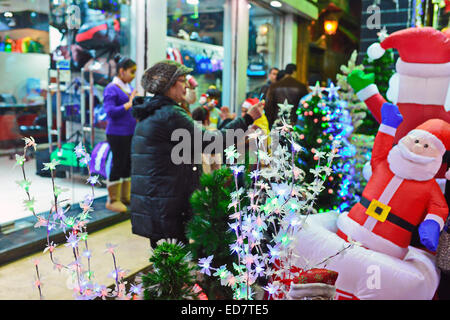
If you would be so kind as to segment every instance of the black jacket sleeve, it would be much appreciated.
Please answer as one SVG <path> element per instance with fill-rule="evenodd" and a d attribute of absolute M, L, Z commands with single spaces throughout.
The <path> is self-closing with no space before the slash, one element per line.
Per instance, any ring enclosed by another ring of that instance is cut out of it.
<path fill-rule="evenodd" d="M 244 138 L 244 133 L 253 122 L 253 118 L 247 114 L 243 117 L 239 117 L 234 120 L 225 122 L 218 130 L 207 130 L 196 122 L 181 108 L 175 106 L 174 109 L 175 115 L 173 120 L 173 131 L 178 130 L 187 130 L 184 132 L 190 136 L 191 145 L 192 151 L 196 146 L 195 139 L 201 139 L 201 152 L 204 152 L 206 147 L 210 145 L 213 142 L 217 143 L 215 139 L 220 139 L 217 141 L 222 142 L 224 149 L 231 144 L 235 143 L 236 139 Z M 206 150 L 208 153 L 212 150 Z M 197 141 L 197 146 L 200 145 Z"/>

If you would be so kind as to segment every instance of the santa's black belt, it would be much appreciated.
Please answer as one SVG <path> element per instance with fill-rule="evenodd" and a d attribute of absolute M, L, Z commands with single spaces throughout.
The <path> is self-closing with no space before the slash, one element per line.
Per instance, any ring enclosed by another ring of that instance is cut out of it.
<path fill-rule="evenodd" d="M 360 203 L 366 208 L 367 208 L 366 213 L 367 214 L 382 222 L 386 220 L 412 233 L 415 229 L 415 226 L 407 221 L 396 215 L 391 212 L 389 207 L 378 201 L 374 199 L 375 200 L 369 201 L 366 197 L 361 197 Z"/>

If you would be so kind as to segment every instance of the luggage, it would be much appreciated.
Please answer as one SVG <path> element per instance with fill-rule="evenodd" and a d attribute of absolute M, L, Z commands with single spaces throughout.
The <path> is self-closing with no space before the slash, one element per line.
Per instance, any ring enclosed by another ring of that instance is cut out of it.
<path fill-rule="evenodd" d="M 98 175 L 104 179 L 108 181 L 112 164 L 112 153 L 108 142 L 104 141 L 97 144 L 94 148 L 91 154 L 90 167 L 91 175 Z"/>

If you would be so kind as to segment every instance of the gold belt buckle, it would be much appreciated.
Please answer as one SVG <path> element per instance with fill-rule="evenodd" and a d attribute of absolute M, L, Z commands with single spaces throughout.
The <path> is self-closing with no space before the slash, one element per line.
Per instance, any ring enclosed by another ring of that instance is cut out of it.
<path fill-rule="evenodd" d="M 391 207 L 382 203 L 379 201 L 375 199 L 373 199 L 370 204 L 365 213 L 381 222 L 385 221 L 391 209 Z"/>

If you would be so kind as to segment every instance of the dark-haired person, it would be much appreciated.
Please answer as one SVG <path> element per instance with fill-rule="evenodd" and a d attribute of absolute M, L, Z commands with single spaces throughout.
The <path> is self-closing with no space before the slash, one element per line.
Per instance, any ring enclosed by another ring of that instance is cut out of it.
<path fill-rule="evenodd" d="M 279 108 L 277 104 L 283 104 L 287 98 L 288 103 L 294 106 L 292 109 L 290 120 L 291 124 L 295 124 L 297 120 L 297 115 L 296 113 L 300 99 L 308 93 L 307 87 L 295 79 L 297 66 L 291 63 L 287 65 L 284 71 L 285 73 L 284 77 L 270 86 L 267 92 L 266 99 L 265 111 L 269 124 L 270 130 L 278 117 Z M 281 70 L 278 75 L 282 74 Z"/>
<path fill-rule="evenodd" d="M 215 129 L 219 128 L 221 118 L 220 118 L 221 96 L 221 91 L 216 88 L 215 86 L 211 85 L 208 89 L 206 93 L 206 107 L 208 108 L 209 112 L 209 124 L 207 128 L 210 129 Z"/>
<path fill-rule="evenodd" d="M 228 122 L 222 130 L 207 130 L 194 121 L 180 105 L 185 100 L 186 90 L 186 76 L 193 70 L 181 64 L 170 60 L 166 60 L 156 64 L 144 72 L 141 83 L 145 91 L 155 95 L 151 97 L 136 97 L 134 101 L 133 114 L 138 121 L 132 142 L 132 167 L 131 214 L 132 233 L 151 239 L 150 243 L 154 247 L 159 239 L 174 238 L 187 244 L 185 225 L 192 215 L 189 200 L 193 192 L 199 185 L 199 166 L 192 160 L 201 158 L 201 154 L 213 140 L 220 138 L 226 141 L 226 129 L 241 129 L 245 131 L 262 113 L 262 104 L 252 106 L 244 117 L 239 117 L 232 121 Z M 180 150 L 178 144 L 186 142 L 190 151 Z M 198 150 L 194 147 L 198 142 L 202 148 Z M 177 134 L 186 134 L 188 137 L 181 137 Z M 197 136 L 201 141 L 195 140 Z"/>
<path fill-rule="evenodd" d="M 132 59 L 118 55 L 114 58 L 117 64 L 117 73 L 110 84 L 107 85 L 104 90 L 104 101 L 103 106 L 107 116 L 107 121 L 106 136 L 112 152 L 112 167 L 107 185 L 108 193 L 108 200 L 106 204 L 107 209 L 117 212 L 127 212 L 127 206 L 130 202 L 131 176 L 131 141 L 136 125 L 136 121 L 132 115 L 131 111 L 132 107 L 132 102 L 136 94 L 136 90 L 132 88 L 130 84 L 135 77 L 136 69 L 136 64 Z"/>
<path fill-rule="evenodd" d="M 258 98 L 261 100 L 265 99 L 267 92 L 271 84 L 275 83 L 277 80 L 277 76 L 280 70 L 278 68 L 274 67 L 270 69 L 268 75 L 268 79 L 266 83 L 261 87 L 260 94 Z"/>
<path fill-rule="evenodd" d="M 202 107 L 198 107 L 192 111 L 192 119 L 201 123 L 203 126 L 208 127 L 210 123 L 209 115 L 210 113 L 207 107 L 201 106 Z"/>

